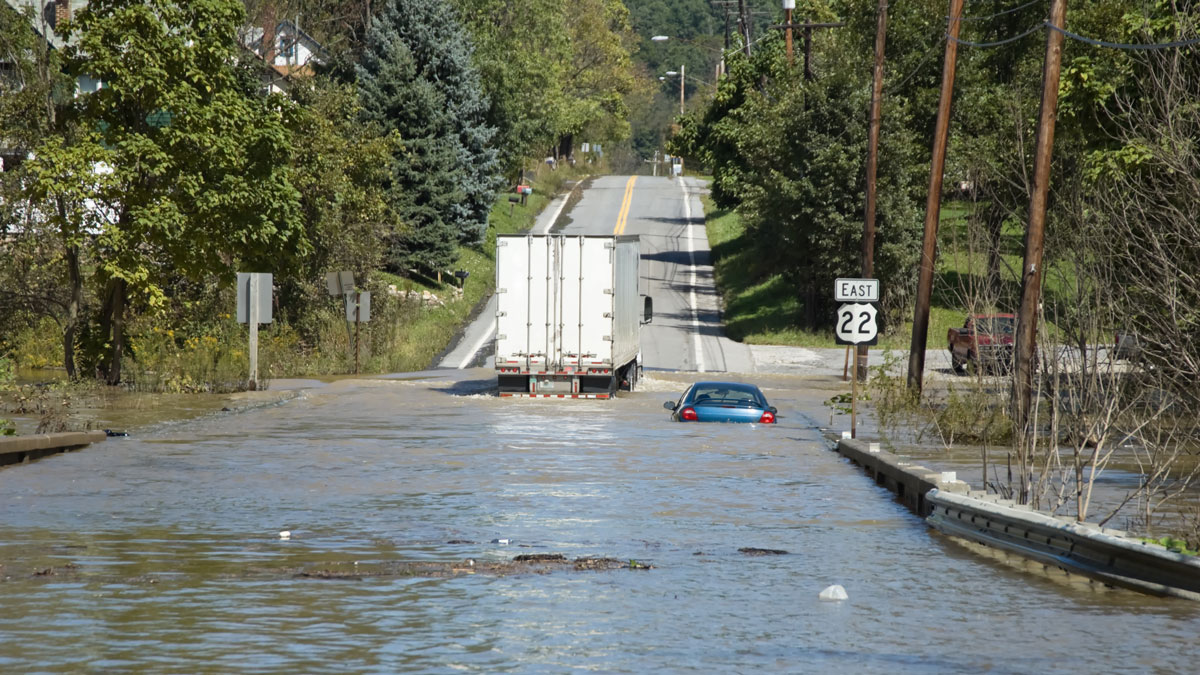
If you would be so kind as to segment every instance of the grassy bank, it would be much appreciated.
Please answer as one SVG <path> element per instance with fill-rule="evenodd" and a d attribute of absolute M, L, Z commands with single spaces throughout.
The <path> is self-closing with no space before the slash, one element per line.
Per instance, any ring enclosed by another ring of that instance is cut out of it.
<path fill-rule="evenodd" d="M 780 273 L 759 274 L 755 261 L 758 256 L 737 212 L 731 209 L 718 209 L 708 196 L 703 195 L 707 234 L 711 249 L 715 276 L 724 304 L 724 319 L 729 337 L 745 343 L 813 347 L 837 347 L 832 330 L 814 331 L 801 329 L 803 308 L 797 294 Z M 938 278 L 931 308 L 927 347 L 933 349 L 945 348 L 945 337 L 950 327 L 962 325 L 965 313 L 952 278 L 965 275 L 959 271 L 966 263 L 955 257 L 952 261 L 939 260 Z M 880 337 L 879 348 L 907 349 L 911 342 L 911 319 L 900 328 Z M 947 207 L 942 216 L 949 232 L 956 232 L 965 218 L 965 209 Z"/>

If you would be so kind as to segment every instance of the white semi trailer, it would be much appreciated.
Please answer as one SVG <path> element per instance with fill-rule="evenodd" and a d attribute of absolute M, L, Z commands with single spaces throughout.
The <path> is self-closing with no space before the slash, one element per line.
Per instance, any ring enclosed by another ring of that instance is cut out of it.
<path fill-rule="evenodd" d="M 498 301 L 495 347 L 495 367 L 501 396 L 584 398 L 610 398 L 619 389 L 633 390 L 640 378 L 640 325 L 651 320 L 652 301 L 639 295 L 639 239 L 635 236 L 502 235 L 497 237 L 496 290 Z"/>

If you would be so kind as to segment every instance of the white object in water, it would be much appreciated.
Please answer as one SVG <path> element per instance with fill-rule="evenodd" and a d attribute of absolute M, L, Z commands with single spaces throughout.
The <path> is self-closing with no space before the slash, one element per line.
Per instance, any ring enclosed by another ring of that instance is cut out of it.
<path fill-rule="evenodd" d="M 820 601 L 834 602 L 846 600 L 848 599 L 848 595 L 843 587 L 836 584 L 829 586 L 820 592 L 819 597 Z"/>
<path fill-rule="evenodd" d="M 291 531 L 287 530 L 279 531 L 279 538 L 282 540 L 287 540 L 291 538 Z"/>

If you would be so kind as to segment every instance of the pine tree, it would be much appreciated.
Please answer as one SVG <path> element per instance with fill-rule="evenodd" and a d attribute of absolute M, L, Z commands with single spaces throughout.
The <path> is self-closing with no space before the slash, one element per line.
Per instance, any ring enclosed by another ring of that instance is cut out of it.
<path fill-rule="evenodd" d="M 414 267 L 428 272 L 453 264 L 456 244 L 474 244 L 482 241 L 497 185 L 498 164 L 495 150 L 489 146 L 495 131 L 483 121 L 488 102 L 483 97 L 478 73 L 471 63 L 471 45 L 451 6 L 441 0 L 392 0 L 384 6 L 371 29 L 357 74 L 364 118 L 400 135 L 403 146 L 393 156 L 389 199 L 403 226 L 389 245 L 388 267 L 402 273 Z"/>

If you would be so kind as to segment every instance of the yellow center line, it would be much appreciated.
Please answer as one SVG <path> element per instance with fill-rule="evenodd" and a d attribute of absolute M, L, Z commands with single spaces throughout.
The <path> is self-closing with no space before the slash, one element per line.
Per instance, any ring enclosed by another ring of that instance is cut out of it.
<path fill-rule="evenodd" d="M 613 233 L 617 235 L 623 234 L 625 229 L 628 215 L 632 199 L 633 189 L 637 176 L 630 177 L 627 183 L 622 203 Z"/>

